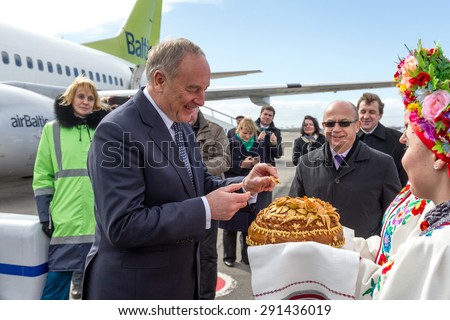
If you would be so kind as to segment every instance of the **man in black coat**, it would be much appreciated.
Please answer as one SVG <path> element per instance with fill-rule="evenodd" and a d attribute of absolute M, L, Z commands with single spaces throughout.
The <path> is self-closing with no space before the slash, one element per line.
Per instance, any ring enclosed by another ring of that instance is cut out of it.
<path fill-rule="evenodd" d="M 257 135 L 258 139 L 263 145 L 263 157 L 262 162 L 276 166 L 275 160 L 279 158 L 283 155 L 282 141 L 281 130 L 276 127 L 273 121 L 275 114 L 275 108 L 269 105 L 264 105 L 261 109 L 259 118 L 255 122 L 258 129 Z M 267 207 L 272 201 L 272 192 L 261 192 L 258 197 L 260 198 L 262 208 Z"/>
<path fill-rule="evenodd" d="M 405 147 L 399 140 L 402 134 L 402 133 L 394 129 L 387 128 L 379 122 L 383 115 L 384 105 L 378 95 L 370 93 L 364 93 L 357 103 L 358 115 L 361 122 L 361 127 L 358 133 L 359 139 L 371 147 L 392 156 L 394 160 L 402 186 L 405 186 L 408 180 L 407 174 L 402 165 L 401 160 L 405 151 Z"/>

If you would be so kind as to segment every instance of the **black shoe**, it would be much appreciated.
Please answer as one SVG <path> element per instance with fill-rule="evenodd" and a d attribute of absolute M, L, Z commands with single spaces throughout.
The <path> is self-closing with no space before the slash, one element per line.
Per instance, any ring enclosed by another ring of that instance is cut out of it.
<path fill-rule="evenodd" d="M 231 261 L 225 260 L 224 263 L 227 267 L 234 267 L 234 265 L 235 263 Z"/>
<path fill-rule="evenodd" d="M 247 257 L 246 260 L 244 257 L 242 260 L 242 263 L 246 264 L 244 265 L 249 265 L 249 261 Z"/>

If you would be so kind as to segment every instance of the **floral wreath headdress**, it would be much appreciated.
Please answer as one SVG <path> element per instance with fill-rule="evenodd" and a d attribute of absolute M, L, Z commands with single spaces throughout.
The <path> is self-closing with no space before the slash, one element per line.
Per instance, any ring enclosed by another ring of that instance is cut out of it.
<path fill-rule="evenodd" d="M 420 39 L 416 50 L 409 50 L 409 55 L 401 60 L 394 75 L 394 81 L 396 82 L 402 96 L 405 107 L 410 113 L 409 119 L 414 131 L 425 145 L 440 159 L 447 163 L 450 177 L 450 61 L 444 56 L 443 51 L 439 43 L 436 43 L 435 47 L 431 49 L 423 48 Z"/>

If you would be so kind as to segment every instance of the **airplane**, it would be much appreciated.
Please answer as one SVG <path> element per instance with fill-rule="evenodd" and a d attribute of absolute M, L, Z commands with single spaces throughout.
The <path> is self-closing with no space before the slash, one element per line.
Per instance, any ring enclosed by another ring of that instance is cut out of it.
<path fill-rule="evenodd" d="M 95 82 L 101 96 L 132 96 L 140 86 L 144 86 L 146 81 L 144 73 L 147 51 L 159 42 L 162 11 L 162 0 L 137 0 L 127 19 L 115 37 L 87 43 L 79 44 L 55 37 L 45 36 L 4 24 L 0 22 L 1 35 L 0 40 L 0 137 L 0 181 L 32 176 L 35 158 L 42 129 L 46 122 L 54 119 L 53 108 L 54 99 L 70 85 L 75 77 L 84 74 Z M 206 101 L 249 97 L 254 104 L 261 105 L 268 104 L 271 96 L 349 90 L 383 88 L 395 86 L 392 81 L 381 82 L 312 84 L 308 85 L 290 84 L 251 86 L 242 86 L 209 88 L 206 93 Z M 244 70 L 212 73 L 210 78 L 232 77 L 261 72 L 260 70 Z"/>

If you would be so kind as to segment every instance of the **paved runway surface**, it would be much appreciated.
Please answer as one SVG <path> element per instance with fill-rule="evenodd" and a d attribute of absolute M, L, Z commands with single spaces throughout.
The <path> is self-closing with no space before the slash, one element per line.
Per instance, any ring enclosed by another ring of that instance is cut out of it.
<path fill-rule="evenodd" d="M 222 261 L 223 250 L 222 239 L 222 234 L 219 228 L 218 242 L 217 245 L 219 254 L 218 263 L 219 278 L 218 285 L 217 300 L 244 300 L 253 299 L 251 285 L 251 271 L 249 266 L 239 262 L 240 260 L 239 254 L 241 249 L 237 248 L 238 256 L 237 262 L 234 267 L 230 268 L 224 265 Z M 18 181 L 0 183 L 0 212 L 11 213 L 30 214 L 37 215 L 31 184 L 31 179 L 23 179 Z M 299 136 L 298 132 L 292 132 L 282 131 L 284 150 L 284 156 L 277 160 L 277 167 L 281 184 L 277 186 L 273 193 L 274 198 L 286 196 L 289 190 L 295 171 L 291 161 L 292 153 L 292 147 L 294 139 Z"/>

